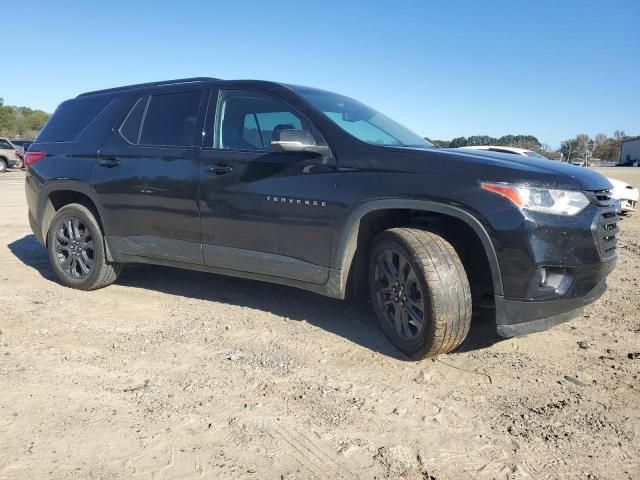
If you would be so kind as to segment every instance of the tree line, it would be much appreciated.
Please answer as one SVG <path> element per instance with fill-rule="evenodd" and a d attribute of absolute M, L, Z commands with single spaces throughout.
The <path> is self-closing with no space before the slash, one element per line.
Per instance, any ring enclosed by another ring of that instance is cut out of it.
<path fill-rule="evenodd" d="M 587 160 L 598 159 L 608 161 L 615 161 L 619 160 L 621 146 L 624 141 L 640 138 L 640 136 L 629 136 L 624 131 L 616 130 L 611 137 L 603 133 L 599 133 L 593 138 L 586 134 L 580 134 L 573 138 L 562 141 L 560 148 L 556 150 L 548 145 L 541 142 L 534 135 L 505 135 L 498 138 L 485 135 L 475 135 L 468 137 L 457 137 L 451 140 L 428 140 L 439 147 L 448 148 L 455 148 L 467 146 L 478 146 L 487 145 L 506 146 L 522 148 L 534 151 L 548 158 L 570 160 L 574 159 Z"/>
<path fill-rule="evenodd" d="M 0 136 L 5 137 L 26 139 L 31 140 L 35 138 L 50 116 L 49 114 L 41 110 L 32 109 L 28 107 L 21 107 L 5 105 L 4 100 L 0 97 Z"/>
<path fill-rule="evenodd" d="M 578 158 L 583 160 L 598 159 L 608 161 L 618 161 L 620 158 L 620 150 L 623 142 L 640 138 L 640 136 L 630 136 L 621 130 L 616 130 L 611 137 L 603 133 L 599 133 L 593 138 L 586 134 L 579 134 L 574 138 L 563 141 L 559 150 L 564 156 L 564 158 Z"/>

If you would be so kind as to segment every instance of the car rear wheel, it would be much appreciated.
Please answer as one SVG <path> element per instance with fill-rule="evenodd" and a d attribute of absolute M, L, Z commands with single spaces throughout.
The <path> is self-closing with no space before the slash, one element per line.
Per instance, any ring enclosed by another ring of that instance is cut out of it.
<path fill-rule="evenodd" d="M 23 159 L 19 157 L 18 157 L 16 162 L 14 168 L 18 169 L 22 169 L 24 164 Z"/>
<path fill-rule="evenodd" d="M 7 165 L 5 161 L 2 159 L 0 159 L 0 174 L 3 173 L 5 173 L 7 169 Z"/>
<path fill-rule="evenodd" d="M 470 287 L 462 262 L 451 244 L 435 233 L 413 228 L 394 228 L 381 233 L 376 237 L 372 246 L 369 265 L 369 283 L 372 302 L 383 331 L 398 348 L 414 359 L 434 356 L 452 351 L 464 341 L 470 328 L 472 310 Z"/>
<path fill-rule="evenodd" d="M 59 209 L 51 223 L 47 237 L 47 245 L 51 264 L 55 273 L 62 283 L 70 287 L 83 290 L 95 290 L 109 285 L 116 280 L 121 270 L 121 265 L 107 262 L 102 232 L 93 213 L 83 205 L 77 204 L 69 204 Z"/>

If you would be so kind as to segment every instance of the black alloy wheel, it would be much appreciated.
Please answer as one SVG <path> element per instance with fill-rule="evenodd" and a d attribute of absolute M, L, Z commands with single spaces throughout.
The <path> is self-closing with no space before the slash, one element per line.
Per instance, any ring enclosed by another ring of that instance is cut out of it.
<path fill-rule="evenodd" d="M 376 300 L 386 322 L 394 329 L 397 337 L 410 342 L 420 336 L 424 327 L 424 314 L 425 310 L 424 297 L 421 291 L 418 279 L 407 258 L 399 251 L 390 248 L 381 251 L 377 257 L 374 274 L 375 278 Z"/>
<path fill-rule="evenodd" d="M 79 219 L 75 217 L 68 217 L 60 225 L 54 235 L 56 258 L 62 270 L 70 277 L 74 279 L 82 279 L 87 277 L 93 269 L 95 256 L 95 249 L 93 239 L 89 228 Z"/>

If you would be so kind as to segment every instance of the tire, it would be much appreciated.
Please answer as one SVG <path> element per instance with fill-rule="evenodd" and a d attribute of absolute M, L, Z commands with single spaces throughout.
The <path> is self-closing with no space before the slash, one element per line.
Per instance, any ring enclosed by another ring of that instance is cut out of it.
<path fill-rule="evenodd" d="M 107 263 L 104 245 L 104 238 L 100 227 L 93 213 L 83 205 L 77 204 L 69 204 L 59 209 L 52 220 L 47 236 L 47 246 L 52 267 L 60 281 L 67 286 L 82 290 L 95 290 L 112 284 L 117 278 L 121 270 L 121 264 Z"/>
<path fill-rule="evenodd" d="M 24 162 L 22 158 L 18 157 L 16 163 L 15 162 L 14 168 L 18 169 L 22 169 L 24 165 Z"/>
<path fill-rule="evenodd" d="M 0 174 L 5 173 L 7 169 L 7 163 L 2 159 L 0 159 Z"/>
<path fill-rule="evenodd" d="M 378 233 L 372 244 L 369 265 L 369 289 L 372 302 L 382 328 L 393 344 L 414 360 L 450 352 L 459 346 L 467 336 L 471 324 L 472 308 L 470 287 L 462 262 L 451 244 L 435 233 L 414 228 L 395 228 Z"/>

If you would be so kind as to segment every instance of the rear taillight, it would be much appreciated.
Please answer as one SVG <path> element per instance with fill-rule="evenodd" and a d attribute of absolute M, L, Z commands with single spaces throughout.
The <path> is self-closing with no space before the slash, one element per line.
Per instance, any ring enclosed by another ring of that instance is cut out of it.
<path fill-rule="evenodd" d="M 35 151 L 33 152 L 29 151 L 25 153 L 25 158 L 24 160 L 25 168 L 29 168 L 33 165 L 46 157 L 46 152 L 39 152 Z"/>

